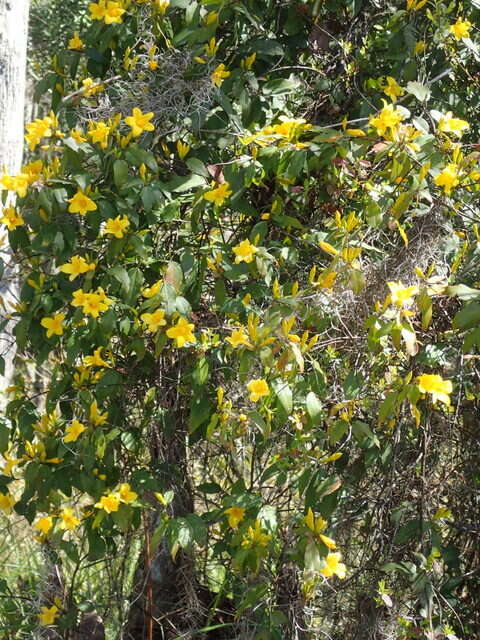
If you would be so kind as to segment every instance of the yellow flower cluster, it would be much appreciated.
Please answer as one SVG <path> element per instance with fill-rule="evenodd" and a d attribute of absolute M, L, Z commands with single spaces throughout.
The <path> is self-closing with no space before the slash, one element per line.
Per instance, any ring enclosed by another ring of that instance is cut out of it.
<path fill-rule="evenodd" d="M 99 3 L 92 3 L 89 5 L 89 9 L 92 19 L 97 20 L 103 20 L 107 24 L 122 23 L 122 17 L 125 12 L 120 3 L 112 0 L 99 0 Z"/>
<path fill-rule="evenodd" d="M 129 504 L 133 502 L 137 499 L 138 495 L 136 492 L 132 491 L 129 483 L 121 483 L 117 491 L 111 492 L 102 496 L 98 502 L 94 505 L 96 509 L 101 509 L 108 514 L 118 511 L 121 504 Z"/>
<path fill-rule="evenodd" d="M 253 143 L 263 147 L 278 142 L 280 146 L 290 143 L 296 143 L 296 146 L 301 148 L 302 144 L 297 142 L 301 134 L 311 129 L 312 125 L 307 123 L 305 119 L 291 119 L 281 115 L 279 124 L 266 126 L 254 134 L 246 137 L 241 137 L 240 141 L 245 145 Z"/>
<path fill-rule="evenodd" d="M 95 292 L 87 293 L 80 289 L 73 292 L 73 298 L 70 304 L 75 307 L 82 307 L 83 314 L 88 314 L 95 318 L 99 317 L 99 314 L 107 310 L 112 305 L 112 300 L 107 297 L 103 289 L 99 287 Z"/>
<path fill-rule="evenodd" d="M 27 134 L 25 136 L 25 140 L 27 141 L 30 151 L 33 151 L 40 143 L 43 138 L 50 137 L 54 135 L 63 135 L 55 129 L 58 127 L 58 121 L 53 112 L 48 116 L 47 116 L 42 119 L 36 119 L 32 122 L 26 125 Z"/>

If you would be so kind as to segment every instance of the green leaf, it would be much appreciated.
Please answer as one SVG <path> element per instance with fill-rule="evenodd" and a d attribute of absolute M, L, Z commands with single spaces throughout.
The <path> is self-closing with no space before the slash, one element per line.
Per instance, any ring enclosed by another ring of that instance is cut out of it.
<path fill-rule="evenodd" d="M 321 555 L 319 550 L 316 544 L 311 539 L 307 544 L 305 549 L 304 562 L 305 570 L 313 572 L 319 572 L 322 568 L 323 564 Z"/>
<path fill-rule="evenodd" d="M 128 164 L 123 160 L 116 160 L 113 165 L 114 179 L 115 187 L 119 188 L 125 183 L 128 178 Z"/>
<path fill-rule="evenodd" d="M 272 387 L 279 402 L 286 414 L 289 415 L 292 413 L 293 407 L 293 398 L 292 391 L 290 387 L 287 383 L 282 380 L 277 380 L 272 383 Z"/>
<path fill-rule="evenodd" d="M 319 424 L 322 418 L 323 414 L 323 406 L 317 395 L 312 391 L 307 394 L 306 401 L 306 405 L 307 411 L 313 424 Z"/>
<path fill-rule="evenodd" d="M 455 315 L 453 322 L 453 327 L 462 330 L 464 330 L 480 326 L 480 304 L 469 304 L 463 309 Z"/>

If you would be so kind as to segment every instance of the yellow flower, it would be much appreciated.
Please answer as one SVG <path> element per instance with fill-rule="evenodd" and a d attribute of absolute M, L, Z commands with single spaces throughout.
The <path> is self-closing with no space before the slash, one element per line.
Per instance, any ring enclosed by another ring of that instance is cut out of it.
<path fill-rule="evenodd" d="M 118 511 L 120 503 L 120 497 L 116 493 L 111 493 L 101 497 L 100 501 L 95 504 L 95 508 L 102 509 L 107 513 L 110 513 Z"/>
<path fill-rule="evenodd" d="M 60 528 L 64 530 L 72 530 L 76 528 L 80 524 L 80 520 L 75 516 L 72 508 L 65 507 L 60 514 L 60 518 L 62 522 L 60 524 Z"/>
<path fill-rule="evenodd" d="M 83 257 L 74 255 L 70 260 L 70 262 L 64 264 L 59 267 L 59 269 L 62 273 L 69 274 L 69 280 L 72 281 L 77 277 L 82 274 L 95 269 L 96 266 L 95 263 L 87 263 Z"/>
<path fill-rule="evenodd" d="M 248 549 L 252 549 L 256 547 L 267 547 L 271 539 L 271 535 L 265 534 L 262 532 L 261 527 L 259 520 L 255 520 L 255 527 L 249 527 L 247 532 L 244 536 L 242 540 L 241 546 Z"/>
<path fill-rule="evenodd" d="M 426 48 L 426 44 L 425 41 L 417 41 L 414 48 L 414 55 L 418 55 L 424 52 Z"/>
<path fill-rule="evenodd" d="M 132 112 L 132 115 L 125 118 L 125 122 L 132 130 L 132 134 L 135 138 L 139 136 L 145 131 L 154 131 L 154 125 L 149 121 L 153 118 L 154 114 L 153 112 L 143 114 L 139 108 L 135 107 Z"/>
<path fill-rule="evenodd" d="M 24 225 L 24 220 L 21 214 L 17 212 L 15 208 L 11 207 L 7 207 L 3 209 L 3 215 L 0 219 L 0 223 L 1 222 L 6 225 L 9 231 L 13 231 L 19 226 Z"/>
<path fill-rule="evenodd" d="M 307 514 L 304 518 L 304 521 L 307 527 L 315 534 L 320 535 L 322 531 L 327 527 L 327 523 L 322 517 L 316 518 L 315 517 L 311 508 L 309 507 Z"/>
<path fill-rule="evenodd" d="M 105 0 L 101 0 L 97 3 L 89 3 L 89 10 L 91 15 L 90 17 L 95 20 L 103 20 L 105 16 L 106 10 L 105 4 Z"/>
<path fill-rule="evenodd" d="M 81 130 L 77 129 L 71 129 L 70 131 L 70 135 L 78 144 L 82 143 L 86 141 L 86 138 L 83 137 L 83 133 Z"/>
<path fill-rule="evenodd" d="M 225 514 L 227 514 L 229 526 L 233 529 L 236 529 L 241 521 L 244 519 L 245 513 L 245 509 L 241 507 L 232 507 L 225 510 Z"/>
<path fill-rule="evenodd" d="M 364 130 L 358 129 L 346 129 L 344 132 L 352 137 L 364 137 L 367 135 Z"/>
<path fill-rule="evenodd" d="M 51 338 L 53 334 L 60 336 L 64 333 L 64 324 L 65 314 L 55 314 L 51 317 L 46 317 L 41 320 L 41 326 L 47 329 L 47 338 Z"/>
<path fill-rule="evenodd" d="M 249 397 L 252 402 L 256 402 L 262 397 L 270 395 L 270 390 L 267 382 L 263 379 L 255 379 L 250 381 L 247 385 L 247 389 L 250 393 Z"/>
<path fill-rule="evenodd" d="M 336 544 L 334 540 L 327 536 L 319 533 L 319 537 L 323 544 L 330 550 L 335 550 L 336 548 Z"/>
<path fill-rule="evenodd" d="M 405 287 L 402 282 L 394 282 L 390 281 L 392 282 L 387 282 L 387 286 L 389 287 L 390 291 L 390 298 L 391 302 L 399 307 L 410 306 L 413 302 L 414 296 L 418 294 L 419 290 L 417 286 Z"/>
<path fill-rule="evenodd" d="M 65 433 L 64 442 L 75 442 L 86 429 L 86 427 L 78 421 L 75 418 L 70 425 L 66 428 Z"/>
<path fill-rule="evenodd" d="M 106 86 L 99 81 L 94 81 L 92 78 L 88 77 L 82 80 L 82 85 L 83 95 L 86 97 L 90 97 L 104 90 L 105 87 Z M 99 131 L 98 135 L 101 137 L 106 137 L 109 132 L 104 130 L 109 128 L 104 122 L 99 123 Z M 102 148 L 106 148 L 106 143 L 102 144 Z M 89 124 L 90 127 L 95 124 L 94 122 Z"/>
<path fill-rule="evenodd" d="M 40 531 L 45 535 L 49 532 L 53 525 L 53 518 L 50 516 L 46 516 L 41 518 L 35 523 L 34 527 Z"/>
<path fill-rule="evenodd" d="M 112 128 L 104 122 L 101 121 L 96 123 L 89 123 L 89 129 L 86 135 L 91 138 L 92 143 L 99 143 L 102 149 L 107 148 L 108 144 L 108 137 Z"/>
<path fill-rule="evenodd" d="M 120 3 L 115 1 L 110 0 L 107 3 L 104 16 L 104 22 L 107 24 L 119 23 L 118 24 L 122 23 L 122 16 L 125 12 L 125 9 L 122 8 Z"/>
<path fill-rule="evenodd" d="M 108 411 L 103 414 L 99 412 L 98 405 L 95 399 L 90 406 L 89 415 L 89 419 L 91 423 L 95 426 L 100 426 L 104 424 L 108 421 Z"/>
<path fill-rule="evenodd" d="M 67 200 L 70 204 L 67 210 L 72 213 L 78 213 L 83 216 L 88 212 L 97 210 L 97 206 L 95 202 L 91 199 L 80 189 L 78 189 L 76 194 L 71 198 Z"/>
<path fill-rule="evenodd" d="M 250 263 L 253 261 L 254 255 L 258 250 L 256 246 L 250 243 L 250 242 L 247 238 L 233 248 L 233 252 L 236 254 L 235 263 L 237 264 L 241 262 Z"/>
<path fill-rule="evenodd" d="M 455 23 L 449 27 L 449 31 L 453 34 L 457 41 L 463 38 L 468 38 L 469 34 L 472 24 L 467 20 L 463 20 L 458 16 L 456 23 Z"/>
<path fill-rule="evenodd" d="M 396 102 L 398 97 L 404 94 L 404 89 L 400 87 L 396 81 L 393 77 L 387 76 L 386 78 L 387 84 L 381 87 L 383 91 L 392 101 L 392 102 Z"/>
<path fill-rule="evenodd" d="M 113 219 L 109 218 L 106 222 L 104 230 L 104 234 L 111 234 L 119 239 L 124 237 L 125 233 L 128 228 L 130 224 L 128 217 L 120 215 Z"/>
<path fill-rule="evenodd" d="M 70 304 L 75 307 L 83 306 L 85 304 L 87 293 L 86 293 L 82 291 L 84 290 L 80 289 L 73 292 L 73 298 Z"/>
<path fill-rule="evenodd" d="M 211 38 L 210 40 L 204 47 L 205 54 L 210 57 L 216 56 L 215 55 L 218 49 L 215 38 Z"/>
<path fill-rule="evenodd" d="M 162 15 L 163 15 L 170 4 L 170 0 L 153 0 L 154 5 L 157 9 L 158 12 Z"/>
<path fill-rule="evenodd" d="M 443 380 L 440 375 L 432 374 L 423 374 L 417 378 L 417 386 L 421 393 L 427 393 L 431 395 L 434 404 L 437 400 L 449 406 L 450 404 L 450 395 L 452 392 L 452 383 L 448 380 Z"/>
<path fill-rule="evenodd" d="M 141 293 L 143 297 L 147 298 L 151 298 L 158 294 L 162 288 L 163 284 L 162 280 L 159 280 L 156 282 L 150 287 L 143 289 Z"/>
<path fill-rule="evenodd" d="M 454 163 L 449 163 L 442 171 L 439 175 L 437 175 L 434 181 L 437 186 L 443 186 L 444 191 L 447 195 L 451 193 L 452 189 L 460 183 L 458 171 L 458 166 Z"/>
<path fill-rule="evenodd" d="M 399 124 L 404 118 L 403 113 L 399 110 L 394 108 L 392 104 L 387 104 L 385 100 L 383 100 L 384 106 L 382 110 L 375 116 L 370 116 L 369 124 L 376 129 L 378 134 L 384 137 L 389 129 L 392 135 L 395 136 L 396 131 Z"/>
<path fill-rule="evenodd" d="M 141 319 L 146 326 L 148 331 L 154 333 L 158 331 L 160 327 L 166 325 L 165 315 L 165 311 L 158 308 L 155 312 L 151 313 L 145 313 L 141 315 Z"/>
<path fill-rule="evenodd" d="M 188 144 L 184 143 L 179 140 L 176 144 L 177 152 L 181 160 L 183 160 L 189 152 L 190 151 L 190 147 Z"/>
<path fill-rule="evenodd" d="M 194 328 L 194 324 L 188 323 L 187 319 L 181 316 L 175 326 L 168 329 L 166 333 L 169 338 L 176 340 L 176 346 L 180 348 L 184 346 L 186 342 L 196 343 L 196 338 L 192 331 Z"/>
<path fill-rule="evenodd" d="M 13 506 L 14 506 L 16 502 L 14 498 L 8 492 L 6 493 L 0 493 L 0 508 L 8 514 L 12 512 Z"/>
<path fill-rule="evenodd" d="M 239 327 L 241 328 L 233 330 L 231 336 L 226 338 L 226 341 L 230 343 L 232 347 L 236 348 L 237 347 L 242 346 L 253 347 L 248 340 L 248 336 L 247 336 L 243 327 Z"/>
<path fill-rule="evenodd" d="M 47 626 L 54 625 L 56 619 L 59 615 L 58 611 L 60 611 L 56 605 L 53 605 L 49 608 L 43 605 L 41 608 L 41 612 L 38 616 L 39 620 L 39 624 L 43 626 Z"/>
<path fill-rule="evenodd" d="M 32 122 L 26 125 L 27 134 L 25 136 L 25 140 L 28 142 L 30 151 L 33 151 L 38 144 L 40 144 L 42 138 L 46 137 L 50 137 L 54 134 L 53 128 L 59 125 L 55 116 L 52 114 L 42 119 L 36 119 Z"/>
<path fill-rule="evenodd" d="M 226 70 L 225 64 L 221 63 L 216 68 L 211 75 L 211 79 L 213 83 L 216 87 L 220 87 L 224 80 L 226 78 L 230 76 L 230 72 Z"/>
<path fill-rule="evenodd" d="M 458 137 L 461 137 L 464 131 L 470 127 L 468 122 L 460 119 L 452 117 L 452 112 L 448 112 L 443 116 L 440 119 L 438 123 L 438 130 L 447 133 L 452 133 Z"/>
<path fill-rule="evenodd" d="M 80 37 L 79 36 L 78 32 L 75 31 L 73 37 L 69 40 L 68 45 L 68 49 L 73 50 L 80 50 L 84 49 L 84 44 Z"/>
<path fill-rule="evenodd" d="M 106 297 L 104 293 L 100 289 L 95 293 L 84 293 L 81 298 L 82 299 L 83 313 L 88 314 L 95 318 L 97 318 L 101 312 L 106 311 L 110 306 L 112 301 Z"/>
<path fill-rule="evenodd" d="M 416 11 L 420 9 L 426 4 L 428 0 L 407 0 L 406 5 L 407 3 L 407 11 Z"/>
<path fill-rule="evenodd" d="M 132 491 L 129 483 L 123 483 L 119 485 L 118 494 L 121 502 L 128 504 L 136 500 L 138 496 L 137 492 Z"/>
<path fill-rule="evenodd" d="M 229 182 L 224 182 L 217 187 L 205 193 L 203 197 L 208 201 L 212 202 L 218 206 L 222 206 L 224 204 L 225 200 L 229 198 L 232 192 L 229 188 Z"/>
<path fill-rule="evenodd" d="M 246 70 L 250 70 L 252 67 L 256 59 L 256 52 L 253 52 L 252 54 L 241 61 L 241 67 Z"/>
<path fill-rule="evenodd" d="M 99 347 L 93 351 L 93 355 L 89 356 L 85 356 L 83 360 L 83 366 L 87 368 L 90 367 L 110 367 L 110 365 L 101 357 L 101 353 L 104 347 Z"/>
<path fill-rule="evenodd" d="M 337 575 L 341 579 L 345 578 L 346 574 L 346 565 L 340 562 L 341 558 L 341 554 L 338 552 L 335 553 L 329 553 L 324 560 L 325 565 L 320 571 L 321 574 L 328 578 L 332 577 L 333 575 Z"/>

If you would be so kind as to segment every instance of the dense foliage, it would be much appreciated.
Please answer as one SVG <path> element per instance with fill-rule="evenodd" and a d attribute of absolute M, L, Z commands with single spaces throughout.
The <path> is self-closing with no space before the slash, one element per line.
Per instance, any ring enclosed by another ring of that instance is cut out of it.
<path fill-rule="evenodd" d="M 325 1 L 183 0 L 102 0 L 89 4 L 82 31 L 62 34 L 65 44 L 35 91 L 46 112 L 25 128 L 29 159 L 18 176 L 2 176 L 3 197 L 15 193 L 17 202 L 4 208 L 2 220 L 23 279 L 14 317 L 18 367 L 1 432 L 0 506 L 16 522 L 25 519 L 57 578 L 35 586 L 38 606 L 18 621 L 20 602 L 4 579 L 2 621 L 8 638 L 44 632 L 68 638 L 88 612 L 101 613 L 115 638 L 388 638 L 472 638 L 479 632 L 478 483 L 480 301 L 478 203 L 480 173 L 475 116 L 479 108 L 477 3 Z M 94 566 L 108 566 L 104 584 L 92 593 L 88 577 Z"/>

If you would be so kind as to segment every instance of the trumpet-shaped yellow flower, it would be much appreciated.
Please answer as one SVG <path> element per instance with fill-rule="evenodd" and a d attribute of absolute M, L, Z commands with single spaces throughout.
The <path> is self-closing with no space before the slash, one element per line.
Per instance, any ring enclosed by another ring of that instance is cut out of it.
<path fill-rule="evenodd" d="M 242 540 L 241 546 L 246 549 L 263 548 L 267 547 L 271 539 L 271 535 L 263 533 L 259 520 L 256 520 L 254 527 L 249 527 L 247 531 Z"/>
<path fill-rule="evenodd" d="M 396 102 L 398 97 L 404 94 L 404 89 L 400 87 L 396 81 L 393 77 L 387 76 L 386 79 L 387 84 L 381 87 L 383 92 L 393 101 L 391 102 Z"/>
<path fill-rule="evenodd" d="M 217 187 L 205 193 L 203 197 L 208 201 L 212 202 L 218 206 L 222 206 L 226 200 L 231 196 L 232 192 L 229 188 L 229 182 L 224 182 Z"/>
<path fill-rule="evenodd" d="M 13 506 L 14 506 L 16 502 L 14 498 L 8 492 L 6 493 L 0 493 L 0 509 L 9 514 L 12 512 Z"/>
<path fill-rule="evenodd" d="M 399 109 L 394 109 L 393 104 L 387 104 L 385 100 L 383 100 L 384 106 L 382 110 L 375 116 L 370 116 L 369 124 L 376 129 L 377 133 L 381 136 L 385 136 L 389 130 L 394 138 L 398 127 L 398 126 L 405 116 Z"/>
<path fill-rule="evenodd" d="M 240 326 L 240 328 L 233 330 L 230 337 L 228 337 L 225 339 L 231 346 L 235 348 L 241 346 L 252 347 L 244 328 Z"/>
<path fill-rule="evenodd" d="M 327 578 L 333 577 L 331 576 L 336 575 L 341 579 L 345 578 L 346 574 L 346 566 L 341 561 L 341 554 L 338 552 L 334 553 L 329 553 L 324 560 L 325 564 L 323 568 L 319 572 Z"/>
<path fill-rule="evenodd" d="M 160 291 L 163 285 L 163 280 L 159 280 L 156 282 L 151 286 L 144 289 L 143 289 L 141 293 L 143 297 L 147 298 L 151 298 L 158 294 Z"/>
<path fill-rule="evenodd" d="M 449 31 L 453 34 L 457 41 L 463 38 L 468 38 L 470 34 L 470 30 L 473 25 L 467 20 L 462 20 L 462 18 L 458 17 L 456 23 L 455 23 L 449 27 Z"/>
<path fill-rule="evenodd" d="M 68 45 L 68 49 L 73 50 L 83 50 L 85 45 L 79 36 L 78 32 L 75 31 L 73 37 L 69 40 Z"/>
<path fill-rule="evenodd" d="M 253 52 L 251 55 L 245 58 L 241 61 L 241 67 L 246 70 L 251 70 L 252 67 L 256 59 L 256 52 Z"/>
<path fill-rule="evenodd" d="M 132 115 L 125 118 L 125 122 L 132 130 L 132 134 L 135 138 L 139 136 L 145 131 L 154 131 L 154 125 L 149 121 L 153 118 L 154 114 L 153 112 L 143 114 L 139 108 L 135 107 L 132 112 Z"/>
<path fill-rule="evenodd" d="M 102 311 L 107 311 L 112 301 L 104 295 L 103 291 L 99 291 L 94 293 L 84 293 L 83 310 L 82 308 L 84 314 L 90 315 L 96 319 Z"/>
<path fill-rule="evenodd" d="M 236 255 L 235 262 L 237 264 L 241 262 L 250 263 L 253 261 L 255 253 L 258 253 L 258 248 L 247 239 L 241 242 L 233 248 L 233 253 Z"/>
<path fill-rule="evenodd" d="M 464 131 L 470 126 L 468 122 L 452 116 L 452 112 L 448 112 L 443 116 L 440 119 L 438 123 L 438 130 L 447 133 L 453 133 L 455 136 L 460 137 L 462 136 Z"/>
<path fill-rule="evenodd" d="M 53 525 L 53 518 L 50 516 L 44 516 L 39 519 L 34 525 L 35 528 L 45 535 L 49 532 Z"/>
<path fill-rule="evenodd" d="M 241 507 L 235 507 L 235 506 L 225 510 L 225 514 L 227 515 L 229 526 L 233 529 L 238 528 L 239 523 L 244 519 L 245 513 L 245 509 Z"/>
<path fill-rule="evenodd" d="M 423 374 L 417 378 L 417 385 L 420 392 L 430 394 L 434 403 L 439 401 L 448 406 L 450 405 L 450 395 L 453 389 L 451 381 L 443 379 L 440 375 L 432 374 Z"/>
<path fill-rule="evenodd" d="M 423 7 L 427 2 L 429 0 L 407 0 L 406 3 L 407 7 L 407 11 L 417 11 Z"/>
<path fill-rule="evenodd" d="M 184 143 L 179 140 L 176 144 L 177 152 L 181 160 L 183 160 L 189 152 L 190 151 L 190 147 L 188 144 Z"/>
<path fill-rule="evenodd" d="M 101 353 L 104 347 L 99 347 L 93 351 L 93 355 L 83 357 L 83 366 L 87 368 L 92 367 L 110 367 L 110 365 L 101 357 Z"/>
<path fill-rule="evenodd" d="M 118 511 L 120 503 L 120 498 L 118 494 L 114 493 L 109 493 L 109 494 L 102 496 L 99 502 L 94 505 L 96 509 L 103 509 L 106 513 L 110 514 L 110 513 Z"/>
<path fill-rule="evenodd" d="M 62 265 L 58 268 L 61 272 L 69 275 L 69 280 L 72 281 L 80 275 L 92 270 L 95 270 L 96 266 L 95 263 L 87 263 L 84 257 L 73 255 L 69 262 Z"/>
<path fill-rule="evenodd" d="M 262 397 L 268 396 L 270 394 L 270 390 L 267 382 L 263 379 L 255 379 L 250 381 L 247 385 L 247 389 L 250 393 L 249 397 L 252 402 L 256 402 Z"/>
<path fill-rule="evenodd" d="M 39 622 L 40 626 L 50 626 L 55 624 L 55 622 L 59 615 L 59 609 L 55 604 L 50 607 L 42 606 L 40 614 L 38 614 Z"/>
<path fill-rule="evenodd" d="M 168 337 L 176 341 L 176 346 L 180 348 L 184 346 L 187 343 L 196 343 L 196 338 L 194 334 L 193 335 L 194 324 L 188 322 L 187 318 L 180 317 L 176 325 L 168 329 L 166 333 Z"/>
<path fill-rule="evenodd" d="M 136 492 L 132 491 L 129 483 L 123 483 L 119 485 L 118 494 L 120 501 L 126 504 L 129 504 L 137 499 L 138 495 Z"/>
<path fill-rule="evenodd" d="M 64 530 L 73 530 L 80 524 L 80 520 L 75 516 L 72 508 L 66 507 L 61 512 L 59 516 L 61 520 L 60 528 Z"/>
<path fill-rule="evenodd" d="M 72 213 L 78 213 L 83 216 L 88 212 L 97 210 L 97 206 L 95 202 L 91 199 L 80 189 L 78 189 L 76 194 L 71 198 L 67 200 L 70 204 L 67 210 Z"/>
<path fill-rule="evenodd" d="M 99 3 L 90 3 L 89 5 L 90 17 L 95 20 L 103 20 L 105 16 L 106 9 L 105 4 L 105 0 L 99 0 Z"/>
<path fill-rule="evenodd" d="M 106 412 L 102 414 L 99 410 L 98 405 L 95 399 L 90 406 L 89 415 L 89 419 L 92 424 L 97 427 L 107 423 L 109 414 Z"/>
<path fill-rule="evenodd" d="M 89 125 L 89 129 L 87 135 L 91 140 L 92 143 L 96 143 L 100 144 L 101 148 L 106 149 L 108 145 L 108 138 L 111 131 L 111 127 L 104 122 L 100 121 L 101 122 L 91 123 Z"/>
<path fill-rule="evenodd" d="M 77 420 L 75 418 L 65 430 L 64 442 L 76 442 L 80 436 L 87 428 Z"/>
<path fill-rule="evenodd" d="M 7 207 L 3 209 L 3 215 L 0 219 L 0 222 L 6 225 L 9 231 L 14 231 L 16 228 L 25 224 L 22 215 L 16 211 L 15 207 Z"/>
<path fill-rule="evenodd" d="M 434 180 L 435 184 L 444 188 L 444 192 L 448 195 L 450 194 L 453 188 L 457 186 L 460 182 L 459 178 L 458 167 L 455 163 L 449 163 L 440 173 Z"/>
<path fill-rule="evenodd" d="M 149 332 L 154 333 L 158 331 L 160 327 L 166 325 L 165 315 L 165 311 L 161 309 L 157 309 L 154 313 L 145 313 L 141 315 L 141 319 L 144 323 L 146 327 Z"/>
<path fill-rule="evenodd" d="M 418 295 L 419 290 L 417 286 L 404 287 L 403 282 L 387 282 L 387 285 L 390 290 L 390 301 L 394 304 L 399 307 L 410 306 L 414 300 L 414 296 Z"/>
<path fill-rule="evenodd" d="M 230 72 L 226 70 L 225 64 L 221 63 L 216 68 L 211 75 L 211 79 L 213 83 L 216 87 L 220 87 L 224 80 L 226 78 L 230 76 Z"/>
<path fill-rule="evenodd" d="M 51 317 L 46 317 L 41 320 L 41 326 L 47 330 L 47 339 L 55 335 L 61 336 L 64 331 L 64 324 L 65 314 L 56 313 Z"/>
<path fill-rule="evenodd" d="M 106 222 L 104 230 L 104 234 L 109 234 L 114 235 L 117 239 L 123 238 L 126 232 L 130 225 L 129 220 L 127 216 L 122 216 L 118 215 L 115 219 L 109 218 Z"/>

